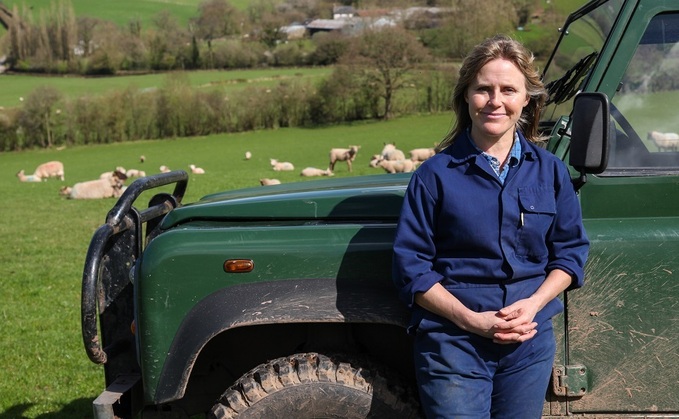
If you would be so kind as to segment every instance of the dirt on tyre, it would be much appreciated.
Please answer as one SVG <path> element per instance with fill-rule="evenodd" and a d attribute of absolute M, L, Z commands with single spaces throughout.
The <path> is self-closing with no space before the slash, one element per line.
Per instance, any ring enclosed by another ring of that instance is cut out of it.
<path fill-rule="evenodd" d="M 232 418 L 249 419 L 274 418 L 296 419 L 315 418 L 383 418 L 388 419 L 421 418 L 418 402 L 412 390 L 399 379 L 365 361 L 341 357 L 331 357 L 316 353 L 303 353 L 276 359 L 256 367 L 243 376 L 222 394 L 209 413 L 208 417 L 221 419 Z"/>

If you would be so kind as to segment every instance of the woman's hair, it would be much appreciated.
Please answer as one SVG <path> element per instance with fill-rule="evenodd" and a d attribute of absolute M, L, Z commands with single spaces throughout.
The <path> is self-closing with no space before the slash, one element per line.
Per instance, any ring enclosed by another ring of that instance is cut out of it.
<path fill-rule="evenodd" d="M 471 125 L 471 117 L 468 110 L 468 105 L 465 99 L 468 88 L 475 80 L 482 67 L 492 60 L 497 59 L 504 59 L 512 62 L 525 76 L 527 93 L 530 100 L 524 109 L 516 125 L 529 141 L 535 142 L 542 141 L 538 131 L 539 118 L 547 96 L 546 92 L 539 73 L 535 67 L 533 54 L 519 42 L 505 35 L 496 35 L 477 45 L 464 60 L 459 71 L 459 78 L 453 93 L 452 104 L 453 110 L 456 115 L 456 121 L 453 127 L 446 135 L 437 148 L 441 150 L 452 144 L 457 136 Z"/>

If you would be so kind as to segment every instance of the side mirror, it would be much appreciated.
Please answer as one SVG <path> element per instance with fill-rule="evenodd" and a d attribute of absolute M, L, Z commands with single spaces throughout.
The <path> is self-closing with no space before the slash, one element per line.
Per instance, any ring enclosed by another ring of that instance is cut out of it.
<path fill-rule="evenodd" d="M 585 183 L 587 173 L 596 174 L 603 172 L 607 168 L 611 130 L 610 105 L 608 98 L 604 93 L 596 92 L 582 92 L 575 95 L 573 111 L 571 118 L 571 132 L 569 158 L 569 164 L 575 168 L 581 175 L 579 179 L 574 180 L 577 190 Z"/>

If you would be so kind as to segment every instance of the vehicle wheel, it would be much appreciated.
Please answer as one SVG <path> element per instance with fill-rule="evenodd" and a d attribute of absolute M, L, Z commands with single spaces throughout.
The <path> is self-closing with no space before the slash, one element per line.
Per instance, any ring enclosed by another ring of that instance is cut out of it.
<path fill-rule="evenodd" d="M 209 417 L 222 419 L 229 418 L 253 419 L 270 418 L 300 419 L 305 418 L 420 418 L 419 405 L 410 388 L 402 384 L 401 380 L 392 377 L 365 362 L 336 358 L 314 353 L 304 353 L 276 359 L 253 369 L 242 377 L 224 393 L 210 411 Z"/>

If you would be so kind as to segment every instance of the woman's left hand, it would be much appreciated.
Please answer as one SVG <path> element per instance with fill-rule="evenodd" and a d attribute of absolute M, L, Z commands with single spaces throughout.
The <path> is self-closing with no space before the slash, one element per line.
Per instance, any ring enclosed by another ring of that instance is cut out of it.
<path fill-rule="evenodd" d="M 534 337 L 537 333 L 536 329 L 537 325 L 533 320 L 539 309 L 539 303 L 529 298 L 518 301 L 498 311 L 496 315 L 501 320 L 494 325 L 495 332 L 493 336 L 494 343 L 507 344 L 524 342 Z"/>

